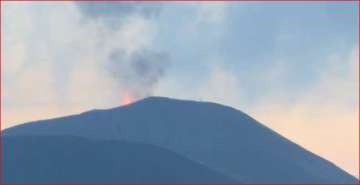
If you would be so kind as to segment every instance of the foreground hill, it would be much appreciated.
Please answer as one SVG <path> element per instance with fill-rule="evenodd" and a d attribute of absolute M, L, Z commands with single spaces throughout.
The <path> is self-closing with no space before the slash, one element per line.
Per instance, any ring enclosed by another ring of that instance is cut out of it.
<path fill-rule="evenodd" d="M 357 179 L 347 173 L 326 160 L 314 154 L 295 144 L 266 127 L 247 115 L 238 110 L 217 104 L 191 101 L 185 101 L 156 97 L 150 97 L 130 105 L 107 110 L 96 110 L 76 115 L 60 118 L 29 123 L 14 127 L 4 131 L 4 136 L 40 136 L 44 135 L 59 136 L 65 135 L 78 136 L 95 140 L 122 140 L 153 145 L 165 148 L 218 172 L 244 183 L 356 183 Z"/>
<path fill-rule="evenodd" d="M 75 183 L 167 183 L 234 183 L 236 181 L 222 175 L 165 149 L 146 144 L 136 144 L 118 141 L 93 141 L 76 137 L 62 136 L 27 136 L 23 137 L 5 137 L 3 140 L 3 160 L 4 182 L 9 183 Z"/>

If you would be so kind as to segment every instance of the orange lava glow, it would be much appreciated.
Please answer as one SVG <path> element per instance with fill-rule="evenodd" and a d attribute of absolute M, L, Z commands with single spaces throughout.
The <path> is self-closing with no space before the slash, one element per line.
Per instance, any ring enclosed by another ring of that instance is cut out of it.
<path fill-rule="evenodd" d="M 132 103 L 134 99 L 134 97 L 127 93 L 122 97 L 122 105 L 127 105 Z"/>

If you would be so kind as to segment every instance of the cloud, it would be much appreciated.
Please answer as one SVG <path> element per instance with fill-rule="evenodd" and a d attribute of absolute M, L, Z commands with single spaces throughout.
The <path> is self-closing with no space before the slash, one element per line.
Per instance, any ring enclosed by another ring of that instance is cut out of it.
<path fill-rule="evenodd" d="M 344 52 L 328 53 L 318 65 L 314 67 L 316 77 L 303 92 L 289 98 L 289 93 L 293 89 L 285 89 L 283 80 L 287 78 L 289 74 L 299 70 L 284 60 L 268 59 L 269 64 L 253 69 L 248 68 L 234 72 L 231 68 L 225 65 L 218 65 L 225 63 L 220 59 L 208 61 L 209 73 L 197 82 L 191 79 L 194 77 L 166 78 L 157 86 L 156 93 L 162 95 L 170 95 L 181 98 L 217 102 L 235 107 L 247 113 L 267 126 L 300 145 L 319 155 L 324 157 L 354 175 L 358 176 L 359 137 L 358 112 L 358 49 L 358 45 Z M 256 96 L 257 100 L 249 101 L 249 91 L 254 94 L 261 90 L 261 96 Z M 249 79 L 253 84 L 247 84 Z M 204 69 L 204 74 L 208 71 Z"/>
<path fill-rule="evenodd" d="M 154 38 L 157 33 L 157 25 L 156 20 L 151 18 L 159 9 L 145 6 L 108 6 L 113 3 L 95 4 L 80 6 L 76 3 L 60 3 L 55 5 L 51 3 L 24 3 L 8 2 L 4 8 L 4 54 L 2 59 L 4 74 L 3 83 L 4 95 L 2 128 L 6 128 L 18 123 L 33 120 L 44 119 L 50 117 L 76 113 L 95 108 L 108 108 L 120 105 L 121 96 L 130 92 L 139 98 L 152 94 L 153 87 L 162 77 L 166 70 L 168 58 L 165 53 L 152 49 Z M 30 115 L 26 110 L 36 110 L 37 114 Z M 122 21 L 114 21 L 119 17 Z"/>
<path fill-rule="evenodd" d="M 158 15 L 161 9 L 161 5 L 159 4 L 154 4 L 134 2 L 121 3 L 115 2 L 99 2 L 95 3 L 85 2 L 77 2 L 77 5 L 80 10 L 81 13 L 91 18 L 105 19 L 106 18 L 112 17 L 119 20 L 124 16 L 127 16 L 133 14 L 140 14 L 147 17 L 150 17 Z"/>
<path fill-rule="evenodd" d="M 236 105 L 237 107 L 241 106 L 242 102 L 244 96 L 242 95 L 240 79 L 230 70 L 220 65 L 213 65 L 206 81 L 198 88 L 197 92 L 197 96 L 201 99 L 208 101 L 219 102 L 229 105 Z"/>
<path fill-rule="evenodd" d="M 157 31 L 154 20 L 147 19 L 157 15 L 160 11 L 160 5 L 154 5 L 138 3 L 99 3 L 99 4 L 79 2 L 77 5 L 87 23 L 95 23 L 106 29 L 106 35 L 102 35 L 101 38 L 106 41 L 105 44 L 110 45 L 111 49 L 108 52 L 105 68 L 110 72 L 112 77 L 117 81 L 122 89 L 136 98 L 142 98 L 152 94 L 153 87 L 159 80 L 165 72 L 169 58 L 165 53 L 151 49 L 153 38 Z"/>
<path fill-rule="evenodd" d="M 123 22 L 127 21 L 127 18 L 132 17 L 141 17 L 145 19 L 151 19 L 157 17 L 161 10 L 161 5 L 159 4 L 136 3 L 134 2 L 123 3 L 113 2 L 99 2 L 95 3 L 91 2 L 76 2 L 77 7 L 82 15 L 84 19 L 81 21 L 88 22 L 99 22 L 108 28 L 116 30 L 120 27 Z"/>
<path fill-rule="evenodd" d="M 358 159 L 359 153 L 358 149 L 359 145 L 358 140 L 359 136 L 358 113 L 358 99 L 357 95 L 358 91 L 358 84 L 357 80 L 358 70 L 358 51 L 357 46 L 346 53 L 334 53 L 329 55 L 326 61 L 317 67 L 318 80 L 311 87 L 307 89 L 306 93 L 291 102 L 282 100 L 282 95 L 272 95 L 261 101 L 257 107 L 250 111 L 252 115 L 259 120 L 280 133 L 310 150 L 334 162 L 354 175 L 358 177 Z"/>
<path fill-rule="evenodd" d="M 150 50 L 142 50 L 144 51 L 131 53 L 129 56 L 120 51 L 114 51 L 110 56 L 108 67 L 114 77 L 120 81 L 120 84 L 126 86 L 128 93 L 129 93 L 136 97 L 143 97 L 151 95 L 154 87 L 163 75 L 168 64 L 168 58 L 165 54 L 161 53 L 157 53 Z"/>
<path fill-rule="evenodd" d="M 223 23 L 226 19 L 227 14 L 226 13 L 227 4 L 226 3 L 216 2 L 214 3 L 202 3 L 198 5 L 197 18 L 197 22 L 199 23 L 216 24 Z"/>

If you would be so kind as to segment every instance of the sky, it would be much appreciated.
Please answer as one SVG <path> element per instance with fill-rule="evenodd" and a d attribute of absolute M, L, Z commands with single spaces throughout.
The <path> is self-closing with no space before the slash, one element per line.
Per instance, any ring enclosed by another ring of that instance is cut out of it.
<path fill-rule="evenodd" d="M 2 56 L 1 60 L 2 90 L 2 129 L 11 127 L 24 122 L 80 113 L 91 109 L 102 109 L 114 107 L 149 96 L 162 96 L 184 99 L 215 102 L 234 107 L 246 113 L 275 131 L 315 153 L 333 162 L 350 173 L 358 177 L 359 167 L 358 80 L 359 51 L 358 34 L 358 7 L 355 2 L 313 2 L 309 3 L 289 2 L 208 2 L 134 3 L 40 2 L 2 2 Z"/>

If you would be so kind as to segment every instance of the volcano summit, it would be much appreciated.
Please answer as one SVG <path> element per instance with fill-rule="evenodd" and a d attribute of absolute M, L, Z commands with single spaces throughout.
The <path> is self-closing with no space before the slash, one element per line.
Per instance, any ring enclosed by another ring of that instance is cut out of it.
<path fill-rule="evenodd" d="M 328 161 L 308 151 L 278 134 L 244 113 L 233 108 L 214 103 L 178 100 L 159 97 L 150 97 L 126 106 L 105 110 L 95 110 L 76 115 L 27 123 L 4 130 L 2 134 L 3 144 L 3 175 L 5 183 L 125 183 L 338 183 L 357 183 L 357 179 Z"/>

